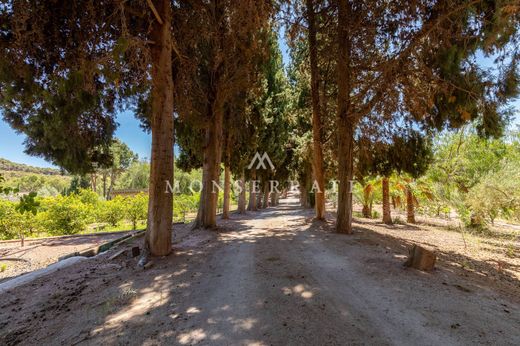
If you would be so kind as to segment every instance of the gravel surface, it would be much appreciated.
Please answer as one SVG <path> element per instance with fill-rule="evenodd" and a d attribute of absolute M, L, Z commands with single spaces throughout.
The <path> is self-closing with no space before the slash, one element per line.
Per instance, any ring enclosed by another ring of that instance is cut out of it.
<path fill-rule="evenodd" d="M 92 236 L 58 237 L 49 239 L 39 240 L 26 240 L 24 248 L 20 246 L 20 242 L 0 242 L 0 264 L 5 264 L 5 270 L 0 272 L 0 282 L 2 282 L 16 276 L 45 267 L 57 261 L 59 257 L 78 251 L 84 250 L 121 237 L 129 232 L 119 232 L 110 234 L 103 234 Z M 20 258 L 28 261 L 1 261 L 3 257 L 14 258 Z"/>
<path fill-rule="evenodd" d="M 435 345 L 520 345 L 520 306 L 518 281 L 499 283 L 500 278 L 486 276 L 477 271 L 464 269 L 448 253 L 442 255 L 434 272 L 426 273 L 402 267 L 410 241 L 395 234 L 383 234 L 384 226 L 356 223 L 354 235 L 334 234 L 332 220 L 326 223 L 312 221 L 312 211 L 299 209 L 292 199 L 280 206 L 219 222 L 219 231 L 190 231 L 188 226 L 176 226 L 177 237 L 172 256 L 154 259 L 151 268 L 143 270 L 136 267 L 137 259 L 122 256 L 110 261 L 108 253 L 67 268 L 48 278 L 42 278 L 0 296 L 0 344 L 138 345 L 344 345 L 348 344 Z"/>

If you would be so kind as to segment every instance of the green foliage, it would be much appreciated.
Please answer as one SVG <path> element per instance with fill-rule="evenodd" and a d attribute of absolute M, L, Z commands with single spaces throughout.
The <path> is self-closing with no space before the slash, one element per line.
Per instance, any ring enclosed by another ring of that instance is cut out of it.
<path fill-rule="evenodd" d="M 37 194 L 35 191 L 28 194 L 20 196 L 19 201 L 17 204 L 7 201 L 0 200 L 0 239 L 8 239 L 13 238 L 17 233 L 22 240 L 26 234 L 31 234 L 36 226 L 35 219 L 40 203 L 35 200 Z M 0 187 L 0 191 L 6 194 L 13 193 L 17 193 L 18 189 L 4 188 Z M 0 174 L 0 183 L 3 183 L 3 178 Z"/>
<path fill-rule="evenodd" d="M 370 209 L 373 204 L 381 201 L 382 197 L 381 184 L 381 180 L 373 177 L 367 177 L 360 181 L 356 181 L 353 186 L 353 196 L 356 201 L 364 206 L 365 208 Z"/>
<path fill-rule="evenodd" d="M 149 185 L 150 167 L 149 163 L 145 161 L 138 161 L 132 163 L 129 167 L 122 175 L 118 183 L 117 184 L 117 188 L 122 189 L 143 189 L 148 188 Z"/>
<path fill-rule="evenodd" d="M 98 195 L 89 190 L 82 190 L 78 193 L 53 197 L 37 197 L 35 193 L 22 196 L 19 203 L 0 199 L 0 239 L 10 239 L 32 235 L 36 233 L 48 235 L 66 235 L 75 234 L 86 231 L 93 223 L 107 224 L 115 228 L 123 221 L 129 221 L 135 229 L 140 222 L 146 220 L 148 205 L 148 197 L 144 194 L 128 197 L 117 196 L 111 200 L 107 201 L 101 200 Z M 198 195 L 190 196 L 180 195 L 177 207 L 177 215 L 182 209 L 190 212 L 197 209 L 198 203 Z"/>
<path fill-rule="evenodd" d="M 34 192 L 29 193 L 29 194 L 21 196 L 18 204 L 15 209 L 21 214 L 27 213 L 31 213 L 34 215 L 36 215 L 38 211 L 38 207 L 40 206 L 40 202 L 35 200 L 37 194 L 38 193 Z"/>
<path fill-rule="evenodd" d="M 181 194 L 175 195 L 173 205 L 173 211 L 174 219 L 184 222 L 186 221 L 186 213 L 196 212 L 197 210 L 200 198 L 200 193 L 196 193 L 191 195 L 187 194 Z"/>
<path fill-rule="evenodd" d="M 5 179 L 4 183 L 5 187 L 14 188 L 18 189 L 21 192 L 29 192 L 33 191 L 38 193 L 39 196 L 54 196 L 64 191 L 70 184 L 71 179 L 69 176 L 57 175 L 52 175 L 19 171 L 2 171 Z"/>
<path fill-rule="evenodd" d="M 126 214 L 127 218 L 131 221 L 133 229 L 135 230 L 139 221 L 145 220 L 147 216 L 148 206 L 148 196 L 142 193 L 141 193 L 133 197 L 126 199 Z"/>
<path fill-rule="evenodd" d="M 96 207 L 100 201 L 100 199 L 99 195 L 95 192 L 89 189 L 81 189 L 77 195 L 80 201 L 85 204 L 91 206 Z"/>
<path fill-rule="evenodd" d="M 31 155 L 41 156 L 73 173 L 89 173 L 96 167 L 109 166 L 112 160 L 110 150 L 112 136 L 116 127 L 115 116 L 120 101 L 146 88 L 146 78 L 141 78 L 148 72 L 146 66 L 130 47 L 119 44 L 121 36 L 134 37 L 145 35 L 149 26 L 149 19 L 132 15 L 132 25 L 127 27 L 123 36 L 121 25 L 124 18 L 118 15 L 120 7 L 113 1 L 100 6 L 90 0 L 80 6 L 73 2 L 25 2 L 13 0 L 0 7 L 0 19 L 2 26 L 0 37 L 0 87 L 2 94 L 0 101 L 3 117 L 14 129 L 27 135 L 26 152 Z M 136 3 L 133 8 L 143 14 L 143 7 Z M 21 14 L 26 20 L 19 22 Z M 16 45 L 18 53 L 13 52 Z"/>
<path fill-rule="evenodd" d="M 176 164 L 174 168 L 174 172 L 175 184 L 178 185 L 178 190 L 174 192 L 180 195 L 176 195 L 174 198 L 174 206 L 175 204 L 175 199 L 178 197 L 182 199 L 186 195 L 190 196 L 194 193 L 198 192 L 201 188 L 198 182 L 202 181 L 202 169 L 193 169 L 188 172 L 181 170 Z"/>
<path fill-rule="evenodd" d="M 36 167 L 24 164 L 18 163 L 13 162 L 3 158 L 0 158 L 0 171 L 6 171 L 32 173 L 40 175 L 62 175 L 61 171 L 57 169 L 51 168 Z"/>
<path fill-rule="evenodd" d="M 16 226 L 17 228 L 17 222 L 18 216 L 15 209 L 15 205 L 13 202 L 7 201 L 0 199 L 0 239 L 11 239 L 15 237 L 17 233 Z"/>
<path fill-rule="evenodd" d="M 113 226 L 117 226 L 119 222 L 121 222 L 125 217 L 126 208 L 127 200 L 120 196 L 116 196 L 116 197 L 108 201 L 102 202 L 99 213 L 100 217 L 100 221 L 105 222 Z"/>
<path fill-rule="evenodd" d="M 5 180 L 3 176 L 0 173 L 0 194 L 10 195 L 8 194 L 13 193 L 19 192 L 18 191 L 18 189 L 14 189 L 9 187 L 3 187 L 2 184 L 3 184 Z"/>
<path fill-rule="evenodd" d="M 82 189 L 86 189 L 90 187 L 90 183 L 89 179 L 85 176 L 74 176 L 70 183 L 70 186 L 65 190 L 65 194 L 72 194 L 77 193 Z"/>
<path fill-rule="evenodd" d="M 479 137 L 474 129 L 470 129 L 452 133 L 446 133 L 437 137 L 435 142 L 433 162 L 425 177 L 421 179 L 422 183 L 428 185 L 432 195 L 428 208 L 424 208 L 427 213 L 439 216 L 443 213 L 448 215 L 453 209 L 465 225 L 475 228 L 482 229 L 493 223 L 498 218 L 515 221 L 520 220 L 519 186 L 520 156 L 520 138 L 518 132 L 511 132 L 506 139 L 484 139 Z"/>
<path fill-rule="evenodd" d="M 512 161 L 505 158 L 496 170 L 489 173 L 477 184 L 470 190 L 466 197 L 466 204 L 473 214 L 472 216 L 475 221 L 481 221 L 474 223 L 483 224 L 489 222 L 493 224 L 496 218 L 500 216 L 506 219 L 511 219 L 516 221 L 520 221 L 520 161 Z"/>
<path fill-rule="evenodd" d="M 0 198 L 0 239 L 12 239 L 17 237 L 22 238 L 33 233 L 37 230 L 38 226 L 36 214 L 38 206 L 38 202 L 33 199 L 37 196 L 35 194 L 21 199 L 22 200 L 18 203 L 2 200 Z"/>
<path fill-rule="evenodd" d="M 132 164 L 138 162 L 138 155 L 133 152 L 127 145 L 118 139 L 116 137 L 110 147 L 110 151 L 112 158 L 112 162 L 110 167 L 98 169 L 92 174 L 96 179 L 99 174 L 102 180 L 102 193 L 105 198 L 110 199 L 113 190 L 116 185 L 121 174 L 125 172 Z M 109 186 L 106 185 L 109 181 Z"/>
<path fill-rule="evenodd" d="M 47 232 L 52 235 L 75 234 L 85 230 L 87 225 L 95 220 L 94 215 L 94 210 L 92 205 L 84 203 L 79 195 L 74 194 L 67 196 L 59 196 L 52 198 L 46 198 L 42 199 L 41 203 L 43 211 L 40 216 L 44 227 Z"/>
<path fill-rule="evenodd" d="M 503 140 L 491 139 L 484 139 L 479 137 L 471 130 L 463 130 L 457 133 L 448 133 L 441 135 L 436 139 L 434 156 L 432 165 L 428 175 L 435 181 L 451 184 L 462 191 L 466 192 L 475 185 L 489 172 L 495 169 L 507 151 L 507 145 Z"/>

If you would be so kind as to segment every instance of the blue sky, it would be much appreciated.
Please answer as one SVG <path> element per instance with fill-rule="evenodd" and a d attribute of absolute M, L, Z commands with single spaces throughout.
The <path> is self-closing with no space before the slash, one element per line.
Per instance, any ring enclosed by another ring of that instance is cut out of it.
<path fill-rule="evenodd" d="M 24 143 L 25 136 L 21 134 L 17 134 L 0 116 L 0 157 L 19 163 L 23 163 L 35 166 L 44 167 L 54 167 L 52 164 L 41 158 L 30 156 L 24 153 Z M 119 125 L 116 131 L 115 135 L 130 147 L 130 149 L 137 153 L 140 158 L 150 158 L 151 137 L 139 127 L 139 123 L 130 111 L 126 111 L 121 113 L 117 114 L 117 121 Z M 287 47 L 283 38 L 283 28 L 279 33 L 280 39 L 279 41 L 283 59 L 285 66 L 289 63 L 290 59 L 288 53 Z M 516 118 L 513 124 L 520 125 L 520 99 L 514 103 L 516 110 Z M 479 63 L 485 66 L 492 66 L 492 62 L 479 56 Z"/>
<path fill-rule="evenodd" d="M 41 158 L 30 156 L 24 153 L 24 147 L 23 142 L 26 135 L 18 134 L 6 123 L 0 118 L 0 157 L 19 163 L 23 163 L 40 167 L 55 167 L 50 163 Z M 120 139 L 142 158 L 150 158 L 151 140 L 150 135 L 142 130 L 139 126 L 139 122 L 135 118 L 132 113 L 127 111 L 117 114 L 117 121 L 119 124 L 115 136 Z"/>

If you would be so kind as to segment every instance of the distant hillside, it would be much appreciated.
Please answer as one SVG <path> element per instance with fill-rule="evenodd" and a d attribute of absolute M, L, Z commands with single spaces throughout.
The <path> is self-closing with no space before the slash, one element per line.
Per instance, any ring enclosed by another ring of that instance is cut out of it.
<path fill-rule="evenodd" d="M 62 175 L 62 172 L 60 170 L 52 168 L 48 168 L 36 167 L 24 164 L 16 163 L 0 157 L 0 171 L 22 172 L 39 174 L 48 175 Z"/>

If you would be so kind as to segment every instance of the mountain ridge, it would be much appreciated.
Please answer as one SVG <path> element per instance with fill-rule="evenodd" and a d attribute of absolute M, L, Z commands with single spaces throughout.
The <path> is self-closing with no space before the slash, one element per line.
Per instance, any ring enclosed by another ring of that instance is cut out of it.
<path fill-rule="evenodd" d="M 0 171 L 4 171 L 23 172 L 39 174 L 48 175 L 65 175 L 67 174 L 59 169 L 45 167 L 41 167 L 33 166 L 21 163 L 17 163 L 4 158 L 0 157 Z"/>

